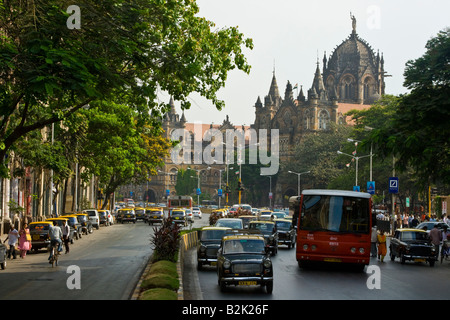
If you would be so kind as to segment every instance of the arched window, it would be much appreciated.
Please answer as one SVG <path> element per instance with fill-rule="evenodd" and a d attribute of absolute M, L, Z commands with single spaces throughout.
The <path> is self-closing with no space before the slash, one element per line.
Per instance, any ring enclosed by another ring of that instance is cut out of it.
<path fill-rule="evenodd" d="M 330 119 L 329 114 L 327 110 L 322 109 L 319 113 L 318 122 L 318 129 L 321 130 L 326 130 L 328 127 L 328 123 Z"/>

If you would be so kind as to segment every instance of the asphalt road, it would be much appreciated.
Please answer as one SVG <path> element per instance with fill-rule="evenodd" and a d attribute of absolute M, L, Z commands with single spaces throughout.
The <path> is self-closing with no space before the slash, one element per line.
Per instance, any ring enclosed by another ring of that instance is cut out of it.
<path fill-rule="evenodd" d="M 58 266 L 53 268 L 48 262 L 48 253 L 44 250 L 28 254 L 25 259 L 8 260 L 6 270 L 0 270 L 0 300 L 54 300 L 125 300 L 129 299 L 152 252 L 150 244 L 150 236 L 153 232 L 153 227 L 138 221 L 136 224 L 118 224 L 108 227 L 103 227 L 76 241 L 71 245 L 70 254 L 61 254 Z"/>

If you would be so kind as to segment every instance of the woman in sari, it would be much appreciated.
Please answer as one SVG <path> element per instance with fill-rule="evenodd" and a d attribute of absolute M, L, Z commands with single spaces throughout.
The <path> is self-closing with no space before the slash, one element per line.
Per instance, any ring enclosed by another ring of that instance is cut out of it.
<path fill-rule="evenodd" d="M 379 260 L 381 256 L 381 262 L 384 262 L 384 257 L 386 256 L 387 252 L 386 239 L 386 235 L 384 234 L 384 230 L 380 230 L 380 234 L 377 235 L 378 253 L 378 258 Z"/>
<path fill-rule="evenodd" d="M 27 251 L 31 250 L 31 237 L 29 229 L 28 230 L 28 226 L 25 222 L 22 229 L 19 232 L 20 237 L 19 238 L 19 244 L 18 248 L 20 251 L 20 256 L 22 259 L 25 258 Z"/>

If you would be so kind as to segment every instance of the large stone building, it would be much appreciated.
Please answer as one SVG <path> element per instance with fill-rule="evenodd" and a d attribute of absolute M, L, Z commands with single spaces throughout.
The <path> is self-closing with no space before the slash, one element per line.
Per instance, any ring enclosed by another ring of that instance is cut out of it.
<path fill-rule="evenodd" d="M 364 109 L 384 94 L 385 87 L 384 78 L 384 61 L 383 56 L 373 50 L 368 43 L 359 36 L 356 31 L 356 19 L 352 16 L 352 30 L 349 36 L 337 46 L 329 57 L 324 54 L 321 73 L 319 59 L 316 64 L 316 69 L 311 86 L 305 94 L 302 85 L 298 94 L 295 98 L 292 85 L 288 80 L 282 97 L 280 92 L 274 70 L 268 94 L 262 100 L 259 96 L 254 106 L 255 110 L 255 119 L 250 128 L 257 130 L 262 129 L 279 129 L 279 150 L 280 164 L 289 162 L 294 155 L 295 148 L 305 133 L 320 130 L 326 130 L 330 122 L 339 123 L 348 123 L 345 114 L 352 109 Z M 186 169 L 188 165 L 177 165 L 167 158 L 165 165 L 158 176 L 153 177 L 148 186 L 134 187 L 141 195 L 147 189 L 149 201 L 161 201 L 165 194 L 165 190 L 170 190 L 170 194 L 175 194 L 176 174 L 179 168 Z M 191 136 L 192 140 L 201 138 L 206 130 L 214 127 L 223 132 L 227 129 L 236 129 L 240 128 L 231 124 L 227 116 L 221 125 L 187 123 L 184 114 L 180 116 L 176 113 L 173 100 L 170 100 L 171 110 L 166 116 L 163 127 L 169 138 L 174 129 L 185 129 Z M 200 175 L 202 190 L 213 195 L 217 193 L 220 170 L 224 170 L 226 166 L 215 166 L 216 170 L 207 170 L 208 164 L 191 165 Z M 297 185 L 291 185 L 278 179 L 277 183 L 274 187 L 274 205 L 286 206 L 286 198 L 297 193 Z"/>
<path fill-rule="evenodd" d="M 255 104 L 255 119 L 252 129 L 279 129 L 279 147 L 280 163 L 289 162 L 293 157 L 295 147 L 305 133 L 320 130 L 326 130 L 329 123 L 347 123 L 345 113 L 352 109 L 364 109 L 384 94 L 385 85 L 384 78 L 384 58 L 375 52 L 366 41 L 359 37 L 356 31 L 356 19 L 352 16 L 352 32 L 332 53 L 328 59 L 324 53 L 322 71 L 318 60 L 316 70 L 311 86 L 305 95 L 302 86 L 297 97 L 293 96 L 292 84 L 288 81 L 282 98 L 280 94 L 274 71 L 268 94 L 264 97 L 264 104 L 259 96 Z M 297 187 L 278 181 L 276 188 L 274 203 L 280 205 L 286 205 L 286 197 L 297 194 Z"/>

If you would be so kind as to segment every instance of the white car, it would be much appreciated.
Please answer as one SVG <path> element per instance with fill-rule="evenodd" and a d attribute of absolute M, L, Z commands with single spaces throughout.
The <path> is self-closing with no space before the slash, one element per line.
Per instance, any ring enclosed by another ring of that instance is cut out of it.
<path fill-rule="evenodd" d="M 199 207 L 193 207 L 192 211 L 194 216 L 194 217 L 198 217 L 200 220 L 202 217 L 202 213 Z"/>
<path fill-rule="evenodd" d="M 89 218 L 92 223 L 93 227 L 95 227 L 98 231 L 100 224 L 100 219 L 98 211 L 95 209 L 86 209 L 88 210 L 83 210 L 83 213 L 87 213 L 89 216 Z"/>
<path fill-rule="evenodd" d="M 186 215 L 188 221 L 193 222 L 194 220 L 193 211 L 192 213 L 191 209 L 185 209 Z"/>

